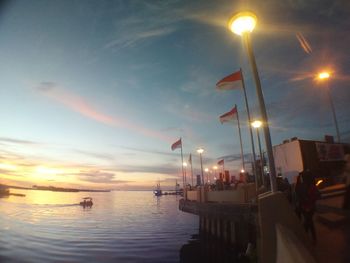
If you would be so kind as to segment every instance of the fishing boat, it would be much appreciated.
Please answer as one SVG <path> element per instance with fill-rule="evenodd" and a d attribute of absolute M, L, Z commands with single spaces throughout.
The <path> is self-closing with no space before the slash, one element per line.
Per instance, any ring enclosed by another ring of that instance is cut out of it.
<path fill-rule="evenodd" d="M 79 203 L 79 204 L 85 208 L 86 207 L 92 207 L 93 204 L 92 199 L 91 197 L 86 197 L 82 199 L 84 200 L 83 201 Z"/>

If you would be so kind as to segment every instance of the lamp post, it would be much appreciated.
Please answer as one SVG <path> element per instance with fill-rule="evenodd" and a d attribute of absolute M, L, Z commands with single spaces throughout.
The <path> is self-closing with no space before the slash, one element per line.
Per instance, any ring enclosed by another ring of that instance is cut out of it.
<path fill-rule="evenodd" d="M 184 175 L 185 181 L 184 179 L 185 183 L 185 187 L 187 184 L 187 179 L 186 175 L 187 169 L 187 163 L 185 162 L 183 162 L 183 167 L 185 168 L 184 171 Z"/>
<path fill-rule="evenodd" d="M 260 163 L 261 169 L 260 167 L 261 172 L 261 176 L 262 184 L 265 185 L 264 173 L 263 168 L 263 157 L 261 148 L 261 144 L 260 137 L 259 129 L 262 125 L 262 122 L 258 120 L 256 120 L 250 124 L 256 129 L 258 143 L 260 159 Z"/>
<path fill-rule="evenodd" d="M 205 168 L 205 171 L 207 176 L 207 180 L 206 180 L 208 184 L 209 182 L 209 169 L 207 168 Z"/>
<path fill-rule="evenodd" d="M 329 100 L 329 101 L 331 108 L 333 116 L 333 118 L 336 130 L 337 138 L 338 143 L 340 143 L 340 135 L 339 131 L 338 124 L 337 120 L 334 106 L 330 91 L 328 79 L 330 78 L 330 73 L 326 71 L 322 71 L 324 72 L 320 72 L 317 77 L 318 77 L 319 80 L 322 81 L 326 82 L 326 88 Z"/>
<path fill-rule="evenodd" d="M 214 174 L 214 184 L 217 178 L 217 171 L 218 167 L 217 166 L 213 166 Z"/>
<path fill-rule="evenodd" d="M 197 148 L 197 153 L 199 153 L 200 159 L 201 169 L 201 173 L 202 185 L 204 185 L 203 170 L 202 157 L 202 153 L 205 151 L 201 148 L 199 148 L 198 150 Z"/>
<path fill-rule="evenodd" d="M 257 19 L 256 15 L 250 12 L 241 12 L 233 16 L 229 21 L 229 29 L 234 33 L 241 36 L 249 58 L 255 82 L 257 96 L 258 98 L 260 110 L 263 124 L 264 122 L 263 128 L 267 153 L 268 153 L 270 175 L 271 189 L 272 193 L 277 191 L 276 178 L 275 167 L 272 146 L 267 114 L 260 81 L 255 58 L 250 38 L 250 34 L 253 30 L 256 24 Z"/>

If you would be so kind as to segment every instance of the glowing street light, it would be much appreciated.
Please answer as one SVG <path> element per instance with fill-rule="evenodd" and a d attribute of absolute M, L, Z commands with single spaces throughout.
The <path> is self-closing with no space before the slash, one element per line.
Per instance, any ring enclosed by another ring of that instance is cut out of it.
<path fill-rule="evenodd" d="M 204 149 L 200 148 L 198 150 L 197 148 L 197 153 L 199 153 L 200 157 L 201 170 L 202 184 L 204 185 L 203 170 L 202 158 L 202 154 L 204 151 Z"/>
<path fill-rule="evenodd" d="M 329 100 L 329 101 L 331 108 L 333 116 L 333 118 L 336 130 L 338 143 L 340 143 L 340 136 L 337 119 L 336 116 L 335 110 L 329 87 L 328 80 L 330 77 L 330 73 L 326 71 L 325 71 L 318 73 L 317 78 L 321 81 L 326 82 L 326 88 Z"/>
<path fill-rule="evenodd" d="M 276 178 L 275 166 L 272 147 L 271 138 L 268 123 L 268 119 L 264 100 L 261 85 L 260 79 L 258 73 L 256 62 L 250 38 L 250 34 L 256 26 L 257 18 L 255 14 L 251 12 L 240 12 L 231 18 L 228 25 L 230 30 L 234 33 L 238 35 L 242 36 L 243 40 L 250 62 L 255 81 L 256 91 L 259 103 L 260 110 L 262 121 L 265 125 L 263 127 L 264 134 L 266 146 L 269 162 L 270 173 L 271 191 L 276 193 L 277 189 Z"/>
<path fill-rule="evenodd" d="M 241 12 L 233 16 L 229 21 L 229 29 L 234 33 L 241 36 L 245 33 L 251 33 L 255 27 L 256 25 L 257 18 L 254 13 L 250 12 Z"/>
<path fill-rule="evenodd" d="M 318 77 L 320 80 L 327 79 L 331 76 L 330 75 L 328 72 L 320 72 L 318 75 Z"/>
<path fill-rule="evenodd" d="M 262 184 L 265 185 L 264 177 L 263 164 L 263 158 L 261 146 L 260 136 L 259 129 L 262 125 L 262 122 L 258 120 L 256 120 L 251 123 L 251 125 L 256 129 L 257 135 L 258 143 L 260 158 L 260 164 L 261 176 Z"/>

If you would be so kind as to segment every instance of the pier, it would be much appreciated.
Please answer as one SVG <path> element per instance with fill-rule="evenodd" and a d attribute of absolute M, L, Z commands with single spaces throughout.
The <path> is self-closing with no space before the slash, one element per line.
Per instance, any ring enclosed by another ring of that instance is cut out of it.
<path fill-rule="evenodd" d="M 330 196 L 331 191 L 326 189 L 322 191 L 323 197 L 318 203 L 318 211 L 315 216 L 316 231 L 318 235 L 318 243 L 314 244 L 304 230 L 301 222 L 297 217 L 290 203 L 282 192 L 273 193 L 267 192 L 256 196 L 255 185 L 253 183 L 240 185 L 235 189 L 214 191 L 202 186 L 195 190 L 186 190 L 184 198 L 179 201 L 179 210 L 199 216 L 199 230 L 202 235 L 217 239 L 224 243 L 237 247 L 239 251 L 245 252 L 248 247 L 253 247 L 258 258 L 258 262 L 326 262 L 333 258 L 337 260 L 333 262 L 345 262 L 350 256 L 346 249 L 347 245 L 345 243 L 340 246 L 332 246 L 333 241 L 327 238 L 329 232 L 334 232 L 335 242 L 340 244 L 342 240 L 348 240 L 349 235 L 348 231 L 343 232 L 339 230 L 346 226 L 345 222 L 349 222 L 349 213 L 341 213 L 342 217 L 335 217 L 334 212 L 341 210 L 340 205 L 343 196 L 338 194 L 340 187 L 334 190 L 334 196 Z M 335 199 L 338 207 L 333 206 Z"/>

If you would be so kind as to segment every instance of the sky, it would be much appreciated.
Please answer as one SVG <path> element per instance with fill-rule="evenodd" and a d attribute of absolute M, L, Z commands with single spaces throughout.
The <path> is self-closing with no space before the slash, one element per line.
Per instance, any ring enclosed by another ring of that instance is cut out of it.
<path fill-rule="evenodd" d="M 152 189 L 159 180 L 164 188 L 174 188 L 176 180 L 182 181 L 180 150 L 171 151 L 171 145 L 181 137 L 185 162 L 192 153 L 193 175 L 200 174 L 200 161 L 196 150 L 200 147 L 204 148 L 203 165 L 214 176 L 213 166 L 221 159 L 225 159 L 225 167 L 233 175 L 241 169 L 240 150 L 237 123 L 220 123 L 218 117 L 237 105 L 241 125 L 243 149 L 247 163 L 252 159 L 247 117 L 242 90 L 219 91 L 214 88 L 218 80 L 242 68 L 252 119 L 260 119 L 260 113 L 251 68 L 240 38 L 228 30 L 227 22 L 234 13 L 244 10 L 251 10 L 258 16 L 258 23 L 251 36 L 266 106 L 273 146 L 293 137 L 311 140 L 323 140 L 325 134 L 336 135 L 327 90 L 329 88 L 334 104 L 342 142 L 350 142 L 350 66 L 349 52 L 350 40 L 350 3 L 346 1 L 291 0 L 285 1 L 273 0 L 257 1 L 207 0 L 195 1 L 161 0 L 87 1 L 83 0 L 43 1 L 3 1 L 0 7 L 0 183 L 21 186 L 44 185 L 98 189 L 143 190 Z M 314 76 L 322 69 L 328 69 L 332 74 L 327 84 L 316 81 Z M 188 166 L 185 174 L 190 178 L 191 170 Z"/>

